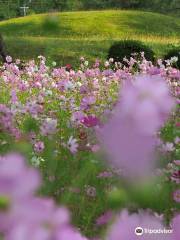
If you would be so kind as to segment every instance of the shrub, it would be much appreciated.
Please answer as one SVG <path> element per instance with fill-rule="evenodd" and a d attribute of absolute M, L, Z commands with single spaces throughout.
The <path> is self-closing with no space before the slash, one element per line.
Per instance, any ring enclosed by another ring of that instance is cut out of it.
<path fill-rule="evenodd" d="M 110 47 L 108 55 L 108 59 L 111 58 L 112 58 L 117 62 L 123 62 L 124 57 L 128 58 L 129 60 L 133 53 L 137 53 L 138 58 L 140 58 L 140 53 L 143 52 L 144 52 L 145 56 L 146 59 L 150 61 L 154 62 L 155 58 L 154 56 L 154 52 L 150 48 L 139 41 L 130 40 L 127 40 L 123 41 L 119 41 L 119 42 L 114 44 Z"/>
<path fill-rule="evenodd" d="M 171 60 L 173 68 L 174 67 L 180 69 L 180 46 L 178 47 L 177 47 L 173 49 L 172 49 L 164 56 L 164 60 Z M 178 57 L 178 61 L 177 62 L 173 62 L 173 58 L 175 57 Z"/>

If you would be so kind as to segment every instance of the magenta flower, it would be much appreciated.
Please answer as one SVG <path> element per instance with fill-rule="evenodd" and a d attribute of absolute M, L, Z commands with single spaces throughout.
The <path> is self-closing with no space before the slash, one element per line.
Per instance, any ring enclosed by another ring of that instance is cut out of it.
<path fill-rule="evenodd" d="M 99 125 L 99 120 L 96 116 L 90 115 L 88 116 L 83 118 L 81 121 L 82 124 L 89 128 L 91 127 L 95 127 L 95 126 Z"/>
<path fill-rule="evenodd" d="M 72 69 L 72 65 L 70 64 L 66 64 L 66 70 L 68 71 Z"/>

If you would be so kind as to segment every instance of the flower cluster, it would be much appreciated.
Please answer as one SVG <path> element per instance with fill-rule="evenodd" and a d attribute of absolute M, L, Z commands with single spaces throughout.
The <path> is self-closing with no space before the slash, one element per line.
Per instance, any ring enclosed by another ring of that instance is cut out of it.
<path fill-rule="evenodd" d="M 102 126 L 103 116 L 113 109 L 114 104 L 117 102 L 119 89 L 125 83 L 133 81 L 135 84 L 128 88 L 123 86 L 122 95 L 129 94 L 124 100 L 124 104 L 128 104 L 127 108 L 135 114 L 133 120 L 140 127 L 145 125 L 146 131 L 156 131 L 160 126 L 171 106 L 172 102 L 167 92 L 165 82 L 169 85 L 172 95 L 174 95 L 178 104 L 179 98 L 179 84 L 180 74 L 179 70 L 172 68 L 171 65 L 165 66 L 160 59 L 156 67 L 142 56 L 142 60 L 139 61 L 133 58 L 124 65 L 117 63 L 114 64 L 112 59 L 104 63 L 103 67 L 98 59 L 91 69 L 88 62 L 82 57 L 80 68 L 76 70 L 72 68 L 54 66 L 50 67 L 46 65 L 46 59 L 40 55 L 37 63 L 33 60 L 22 64 L 20 60 L 13 62 L 12 58 L 8 57 L 8 61 L 1 68 L 0 95 L 1 95 L 0 118 L 1 129 L 9 133 L 17 139 L 24 139 L 24 118 L 31 118 L 37 121 L 38 131 L 31 130 L 35 138 L 32 143 L 36 152 L 42 153 L 44 149 L 42 142 L 40 146 L 34 146 L 34 142 L 40 142 L 47 137 L 52 139 L 52 137 L 62 138 L 61 147 L 65 146 L 69 149 L 67 142 L 71 136 L 75 139 L 79 140 L 78 136 L 79 132 L 83 130 L 88 136 L 87 143 L 90 147 L 94 144 L 89 137 L 89 131 Z M 64 127 L 74 129 L 67 135 L 64 131 Z M 141 105 L 138 110 L 136 107 L 141 101 Z M 138 67 L 135 74 L 134 65 Z M 135 89 L 139 93 L 140 95 L 136 96 Z M 162 103 L 167 96 L 165 105 Z M 154 83 L 156 87 L 154 92 Z M 153 117 L 154 121 L 150 122 Z"/>
<path fill-rule="evenodd" d="M 152 212 L 147 211 L 137 212 L 141 207 L 131 194 L 124 197 L 128 198 L 127 205 L 121 200 L 123 207 L 127 209 L 131 206 L 136 213 L 130 215 L 127 210 L 122 211 L 117 221 L 111 228 L 105 239 L 109 240 L 124 239 L 135 239 L 134 230 L 137 226 L 153 228 L 164 228 L 163 219 L 170 221 L 174 232 L 170 235 L 163 235 L 163 239 L 178 240 L 178 230 L 179 218 L 176 214 L 180 200 L 179 183 L 180 183 L 179 144 L 178 130 L 180 125 L 178 115 L 178 111 L 180 88 L 180 71 L 170 66 L 176 59 L 171 59 L 165 66 L 162 60 L 158 60 L 156 65 L 146 60 L 143 55 L 140 61 L 134 58 L 124 60 L 126 64 L 116 63 L 111 59 L 103 64 L 98 60 L 90 67 L 90 63 L 82 57 L 80 67 L 74 70 L 72 66 L 57 67 L 55 63 L 50 66 L 46 65 L 46 59 L 40 55 L 37 61 L 31 61 L 24 63 L 19 60 L 14 61 L 8 56 L 7 61 L 0 69 L 0 155 L 21 145 L 31 164 L 42 171 L 44 181 L 48 189 L 46 193 L 52 194 L 59 202 L 59 196 L 67 190 L 69 194 L 75 194 L 78 199 L 72 206 L 79 205 L 80 194 L 84 194 L 82 203 L 88 200 L 87 211 L 91 211 L 91 204 L 97 204 L 105 201 L 105 193 L 109 195 L 114 188 L 113 181 L 118 181 L 122 175 L 127 188 L 132 184 L 132 180 L 151 175 L 161 175 L 163 183 L 169 184 L 170 205 L 161 208 L 158 212 L 163 214 L 165 210 L 168 215 L 161 219 L 153 214 L 158 209 L 153 209 L 153 204 L 144 203 L 144 209 L 150 208 Z M 38 171 L 26 166 L 23 158 L 15 153 L 0 158 L 0 231 L 6 240 L 70 240 L 86 240 L 71 224 L 70 215 L 66 208 L 57 206 L 52 199 L 39 197 L 36 193 L 40 186 L 41 180 Z M 113 220 L 113 210 L 101 208 L 101 213 L 94 205 L 91 218 L 83 216 L 78 226 L 87 219 L 89 226 L 93 220 L 96 230 Z M 110 164 L 108 168 L 103 164 L 99 164 L 97 158 L 109 159 Z M 154 239 L 154 235 L 145 235 L 143 239 Z M 84 171 L 82 177 L 77 171 Z M 154 170 L 158 164 L 157 174 Z M 82 214 L 78 207 L 76 212 Z M 160 163 L 158 153 L 162 158 Z M 157 187 L 162 188 L 161 182 Z M 27 149 L 24 143 L 28 143 Z M 60 184 L 64 177 L 65 181 Z M 169 118 L 168 124 L 164 126 Z M 97 218 L 102 212 L 104 214 Z M 100 189 L 103 185 L 104 189 Z"/>

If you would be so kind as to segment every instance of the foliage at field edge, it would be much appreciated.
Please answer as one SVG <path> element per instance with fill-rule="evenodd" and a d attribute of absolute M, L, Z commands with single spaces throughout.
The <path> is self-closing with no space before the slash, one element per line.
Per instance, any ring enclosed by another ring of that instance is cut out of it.
<path fill-rule="evenodd" d="M 118 0 L 120 1 L 114 0 L 90 0 L 92 1 L 84 0 L 60 0 L 62 1 L 54 0 L 26 0 L 28 1 L 20 0 L 4 0 L 0 2 L 0 19 L 10 19 L 8 18 L 23 16 L 24 12 L 22 8 L 23 6 L 27 7 L 26 14 L 39 13 L 58 11 L 70 11 L 85 10 L 108 9 L 118 8 L 123 9 L 143 9 L 158 12 L 162 12 L 170 14 L 175 14 L 179 12 L 180 6 L 179 0 L 174 0 L 169 2 L 169 0 L 150 0 L 152 1 L 144 0 Z"/>

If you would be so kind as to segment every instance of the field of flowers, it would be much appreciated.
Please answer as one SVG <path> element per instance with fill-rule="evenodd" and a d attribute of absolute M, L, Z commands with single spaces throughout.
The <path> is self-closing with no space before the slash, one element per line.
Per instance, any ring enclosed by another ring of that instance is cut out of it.
<path fill-rule="evenodd" d="M 165 62 L 159 59 L 156 64 L 147 61 L 142 53 L 139 59 L 135 55 L 129 60 L 124 58 L 124 63 L 114 63 L 113 59 L 103 62 L 97 59 L 91 66 L 85 58 L 81 57 L 79 67 L 74 69 L 70 64 L 63 67 L 57 67 L 56 62 L 46 63 L 46 58 L 40 55 L 37 59 L 26 62 L 8 56 L 4 65 L 0 66 L 0 218 L 0 232 L 4 240 L 136 240 L 141 233 L 141 229 L 134 230 L 139 227 L 148 230 L 140 239 L 180 240 L 180 121 L 179 109 L 180 99 L 180 71 L 172 66 L 177 59 L 173 58 Z"/>

